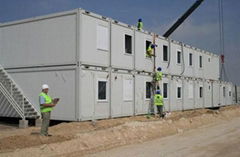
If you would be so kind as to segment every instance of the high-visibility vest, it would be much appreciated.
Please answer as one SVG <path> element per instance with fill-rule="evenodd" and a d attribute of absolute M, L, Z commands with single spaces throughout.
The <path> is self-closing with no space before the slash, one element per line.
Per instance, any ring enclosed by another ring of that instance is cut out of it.
<path fill-rule="evenodd" d="M 155 94 L 154 97 L 154 105 L 158 106 L 162 106 L 163 104 L 163 96 L 160 94 Z"/>
<path fill-rule="evenodd" d="M 155 80 L 158 81 L 162 80 L 162 72 L 158 71 L 156 73 Z"/>
<path fill-rule="evenodd" d="M 147 57 L 151 57 L 152 55 L 152 49 L 150 44 L 147 49 L 146 57 L 147 55 Z"/>
<path fill-rule="evenodd" d="M 40 98 L 40 96 L 44 97 L 45 101 L 45 104 L 51 104 L 52 102 L 52 98 L 50 96 L 43 92 L 41 92 L 39 96 Z M 49 112 L 53 110 L 53 107 L 48 107 L 42 106 L 40 103 L 40 108 L 41 112 Z"/>
<path fill-rule="evenodd" d="M 137 24 L 138 30 L 142 30 L 143 26 L 143 22 L 138 22 L 138 26 Z"/>

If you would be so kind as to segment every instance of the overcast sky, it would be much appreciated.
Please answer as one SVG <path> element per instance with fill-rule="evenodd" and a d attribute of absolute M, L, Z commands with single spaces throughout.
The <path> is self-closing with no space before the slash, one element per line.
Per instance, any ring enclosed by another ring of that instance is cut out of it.
<path fill-rule="evenodd" d="M 124 22 L 128 24 L 135 25 L 138 18 L 142 18 L 144 22 L 144 29 L 155 32 L 161 35 L 196 1 L 194 0 L 0 0 L 0 23 L 38 16 L 53 13 L 70 10 L 77 8 L 81 8 Z M 218 54 L 220 49 L 219 42 L 218 2 L 218 0 L 205 0 L 202 4 L 171 36 L 171 38 L 202 49 Z M 225 54 L 226 69 L 229 80 L 240 85 L 240 8 L 240 0 L 223 0 L 224 14 Z"/>

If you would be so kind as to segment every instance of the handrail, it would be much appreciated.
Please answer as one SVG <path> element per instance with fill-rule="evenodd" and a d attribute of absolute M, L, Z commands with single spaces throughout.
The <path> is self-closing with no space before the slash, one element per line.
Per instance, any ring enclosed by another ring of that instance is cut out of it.
<path fill-rule="evenodd" d="M 2 70 L 8 77 L 11 83 L 10 86 L 11 87 L 13 83 L 19 91 L 20 93 L 23 97 L 22 106 L 23 104 L 23 112 L 25 112 L 24 108 L 25 104 L 24 103 L 24 99 L 28 102 L 37 114 L 37 115 L 41 117 L 41 115 L 39 111 L 35 108 L 33 104 L 31 104 L 28 98 L 23 94 L 24 92 L 23 91 L 14 80 L 7 72 L 0 64 L 0 70 Z"/>
<path fill-rule="evenodd" d="M 5 96 L 8 101 L 13 107 L 17 113 L 21 116 L 21 118 L 25 119 L 24 110 L 21 109 L 21 108 L 15 100 L 4 86 L 0 81 L 0 89 L 1 93 Z"/>

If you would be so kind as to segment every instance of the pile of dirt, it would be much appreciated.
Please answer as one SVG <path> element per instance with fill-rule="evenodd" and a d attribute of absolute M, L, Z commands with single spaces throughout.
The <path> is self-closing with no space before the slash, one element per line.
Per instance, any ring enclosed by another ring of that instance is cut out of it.
<path fill-rule="evenodd" d="M 15 135 L 17 136 L 13 136 L 2 138 L 0 141 L 0 152 L 5 151 L 12 151 L 16 149 L 20 149 L 29 147 L 41 145 L 46 144 L 61 142 L 72 139 L 73 138 L 65 136 L 61 136 L 57 135 L 57 136 L 46 137 L 38 135 L 33 135 L 29 136 L 25 135 Z"/>
<path fill-rule="evenodd" d="M 79 122 L 63 123 L 49 128 L 49 132 L 55 136 L 49 137 L 43 137 L 35 135 L 31 135 L 31 132 L 36 131 L 36 128 L 32 128 L 24 129 L 17 133 L 15 132 L 10 132 L 8 137 L 6 134 L 2 138 L 0 130 L 0 151 L 5 152 L 6 156 L 10 155 L 17 156 L 25 156 L 27 153 L 29 157 L 33 154 L 39 154 L 51 156 L 57 156 L 61 155 L 66 156 L 78 156 L 82 154 L 104 150 L 123 145 L 142 142 L 156 138 L 167 136 L 179 133 L 182 133 L 187 130 L 203 126 L 204 125 L 220 122 L 236 117 L 240 116 L 240 106 L 231 106 L 218 110 L 213 110 L 203 109 L 180 112 L 173 112 L 164 119 L 160 119 L 156 116 L 140 116 L 120 118 L 96 121 L 95 123 L 89 122 Z M 6 153 L 10 150 L 15 150 L 14 152 Z"/>

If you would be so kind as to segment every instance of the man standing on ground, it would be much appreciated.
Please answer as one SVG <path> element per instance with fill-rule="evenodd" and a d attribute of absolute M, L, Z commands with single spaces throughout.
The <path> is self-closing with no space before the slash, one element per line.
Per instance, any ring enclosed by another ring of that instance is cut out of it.
<path fill-rule="evenodd" d="M 42 123 L 41 130 L 40 134 L 43 136 L 52 136 L 48 134 L 48 129 L 50 121 L 51 112 L 53 109 L 53 108 L 57 103 L 59 99 L 54 99 L 54 100 L 48 95 L 49 87 L 47 84 L 43 84 L 45 85 L 42 85 L 42 91 L 39 96 L 40 109 L 42 117 Z"/>
<path fill-rule="evenodd" d="M 164 118 L 163 109 L 163 97 L 160 92 L 160 90 L 156 90 L 156 94 L 154 96 L 154 105 L 156 105 L 160 118 Z"/>

